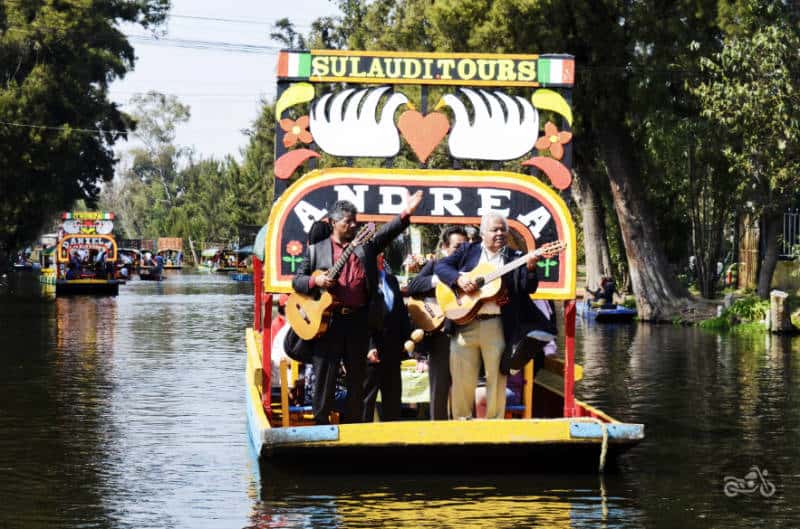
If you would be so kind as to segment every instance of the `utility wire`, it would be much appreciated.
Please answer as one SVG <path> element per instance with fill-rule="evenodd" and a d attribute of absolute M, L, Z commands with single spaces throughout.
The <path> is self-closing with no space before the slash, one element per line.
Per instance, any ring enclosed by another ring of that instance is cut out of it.
<path fill-rule="evenodd" d="M 14 122 L 0 121 L 0 125 L 10 126 L 24 128 L 39 129 L 65 131 L 95 134 L 101 133 L 112 134 L 122 134 L 129 133 L 136 135 L 135 131 L 131 130 L 103 129 L 93 129 L 77 128 L 69 126 L 58 126 L 38 125 Z"/>
<path fill-rule="evenodd" d="M 133 42 L 159 46 L 168 46 L 195 49 L 204 49 L 234 52 L 260 54 L 274 54 L 282 48 L 278 46 L 269 46 L 227 42 L 223 41 L 210 41 L 189 39 L 148 37 L 141 35 L 125 34 L 125 36 Z"/>
<path fill-rule="evenodd" d="M 194 20 L 198 20 L 218 22 L 237 24 L 242 24 L 264 26 L 272 27 L 278 20 L 267 21 L 265 20 L 260 20 L 233 19 L 213 17 L 177 14 L 169 14 L 167 18 L 177 18 Z M 301 25 L 292 23 L 293 28 L 309 28 L 312 26 L 308 24 L 303 24 Z"/>

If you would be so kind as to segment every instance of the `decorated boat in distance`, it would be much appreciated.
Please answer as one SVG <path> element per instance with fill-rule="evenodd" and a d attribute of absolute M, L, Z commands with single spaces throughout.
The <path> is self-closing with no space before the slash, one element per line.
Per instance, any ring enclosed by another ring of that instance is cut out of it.
<path fill-rule="evenodd" d="M 15 260 L 11 267 L 12 271 L 29 271 L 33 270 L 34 266 L 34 262 L 30 259 L 26 257 L 20 256 Z"/>
<path fill-rule="evenodd" d="M 116 278 L 117 244 L 112 232 L 114 214 L 105 212 L 70 212 L 62 214 L 64 220 L 57 245 L 57 259 L 56 296 L 79 294 L 102 295 L 118 295 L 119 282 Z"/>
<path fill-rule="evenodd" d="M 247 353 L 245 381 L 249 439 L 264 467 L 301 467 L 310 472 L 336 468 L 382 471 L 389 467 L 399 470 L 468 472 L 488 468 L 497 472 L 572 468 L 595 471 L 644 439 L 644 425 L 621 422 L 575 397 L 574 384 L 584 376 L 575 361 L 576 235 L 570 211 L 556 190 L 563 191 L 571 185 L 571 122 L 570 93 L 575 63 L 569 55 L 512 55 L 294 50 L 279 53 L 275 177 L 275 197 L 268 222 L 254 243 L 255 324 L 244 333 Z M 486 210 L 501 210 L 521 250 L 533 249 L 559 240 L 567 245 L 564 253 L 538 261 L 539 286 L 533 298 L 561 301 L 564 307 L 565 346 L 562 357 L 549 358 L 535 376 L 530 361 L 524 369 L 525 379 L 521 405 L 508 407 L 505 420 L 436 421 L 415 419 L 383 423 L 339 424 L 333 411 L 330 425 L 314 425 L 310 408 L 293 406 L 292 381 L 301 370 L 297 362 L 281 359 L 273 371 L 271 324 L 274 294 L 292 292 L 291 281 L 302 258 L 312 222 L 322 217 L 338 199 L 355 203 L 359 222 L 387 222 L 403 209 L 405 196 L 423 189 L 425 197 L 410 219 L 411 223 L 477 225 Z M 392 169 L 403 139 L 423 167 L 440 143 L 446 142 L 452 160 L 480 160 L 487 169 L 498 162 L 517 160 L 532 173 L 460 169 L 461 163 L 438 169 Z M 335 157 L 351 159 L 370 157 L 381 159 L 382 168 L 335 167 L 315 170 L 298 177 L 293 176 L 306 161 L 320 157 L 320 152 L 296 144 L 305 143 Z M 540 132 L 539 110 L 562 116 L 561 133 L 551 121 Z M 432 111 L 427 108 L 429 85 L 440 85 L 441 99 Z M 422 85 L 414 102 L 402 88 L 409 84 Z M 369 83 L 373 86 L 337 89 L 333 83 Z M 531 97 L 518 97 L 517 88 L 533 89 Z M 514 95 L 498 90 L 515 86 Z M 393 91 L 376 83 L 395 84 Z M 310 114 L 310 132 L 304 129 Z M 440 109 L 450 107 L 452 117 Z"/>
<path fill-rule="evenodd" d="M 238 271 L 238 258 L 236 250 L 221 245 L 208 247 L 201 251 L 201 261 L 197 268 L 201 271 L 216 273 L 229 273 Z"/>
<path fill-rule="evenodd" d="M 586 299 L 577 304 L 577 311 L 579 315 L 588 320 L 600 323 L 625 323 L 633 321 L 637 315 L 637 311 L 621 305 L 602 305 L 596 306 Z"/>
<path fill-rule="evenodd" d="M 164 262 L 163 268 L 167 270 L 174 269 L 182 269 L 183 265 L 183 239 L 179 237 L 160 237 L 157 242 L 157 255 L 161 256 Z"/>
<path fill-rule="evenodd" d="M 133 279 L 134 275 L 139 273 L 139 268 L 141 264 L 141 251 L 136 248 L 128 247 L 118 249 L 118 259 L 116 269 L 116 278 L 123 282 Z"/>

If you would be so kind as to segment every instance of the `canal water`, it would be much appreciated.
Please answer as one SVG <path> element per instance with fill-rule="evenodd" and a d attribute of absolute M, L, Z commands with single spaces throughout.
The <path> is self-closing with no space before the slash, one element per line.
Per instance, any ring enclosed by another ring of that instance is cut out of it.
<path fill-rule="evenodd" d="M 515 475 L 502 468 L 489 475 L 345 475 L 309 478 L 298 475 L 261 475 L 247 440 L 244 403 L 244 328 L 252 322 L 252 287 L 220 276 L 173 273 L 162 283 L 131 281 L 116 298 L 47 298 L 30 274 L 11 274 L 0 279 L 0 528 L 328 528 L 361 527 L 501 528 L 800 527 L 800 339 L 723 335 L 667 325 L 578 325 L 578 354 L 586 376 L 577 386 L 579 397 L 622 420 L 646 424 L 646 440 L 622 458 L 619 469 L 604 475 Z M 764 480 L 724 492 L 725 478 L 746 478 L 756 466 Z"/>

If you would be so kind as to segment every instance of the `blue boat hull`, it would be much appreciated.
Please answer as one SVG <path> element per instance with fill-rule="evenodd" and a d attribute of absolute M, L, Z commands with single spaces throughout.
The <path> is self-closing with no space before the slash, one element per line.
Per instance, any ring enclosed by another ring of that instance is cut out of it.
<path fill-rule="evenodd" d="M 588 302 L 583 301 L 577 304 L 577 312 L 583 317 L 588 320 L 596 321 L 600 323 L 621 323 L 633 321 L 637 314 L 635 310 L 616 304 L 615 308 L 601 308 L 591 307 Z"/>

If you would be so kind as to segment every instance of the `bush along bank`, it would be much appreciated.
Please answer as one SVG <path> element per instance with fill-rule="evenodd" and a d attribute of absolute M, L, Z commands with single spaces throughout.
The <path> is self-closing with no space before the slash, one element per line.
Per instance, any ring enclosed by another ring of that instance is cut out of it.
<path fill-rule="evenodd" d="M 755 295 L 747 295 L 734 301 L 718 316 L 699 322 L 700 327 L 711 330 L 741 332 L 764 332 L 768 330 L 768 316 L 770 309 L 770 301 L 762 299 Z M 800 330 L 800 298 L 793 295 L 790 299 L 790 306 L 793 307 L 791 321 L 796 328 Z"/>

